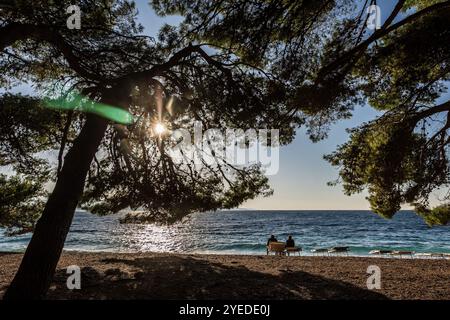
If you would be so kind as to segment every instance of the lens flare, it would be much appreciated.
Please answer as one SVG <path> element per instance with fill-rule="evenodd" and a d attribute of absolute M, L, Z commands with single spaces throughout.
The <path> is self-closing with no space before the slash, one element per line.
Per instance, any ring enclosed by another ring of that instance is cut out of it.
<path fill-rule="evenodd" d="M 63 110 L 71 110 L 89 113 L 93 113 L 117 123 L 127 125 L 132 124 L 134 120 L 132 114 L 125 110 L 115 106 L 109 105 L 88 99 L 88 98 L 74 91 L 74 92 L 56 99 L 50 99 L 48 98 L 44 99 L 44 104 L 47 108 Z"/>
<path fill-rule="evenodd" d="M 160 135 L 164 134 L 166 131 L 167 130 L 165 126 L 161 123 L 156 123 L 153 129 L 155 134 Z"/>

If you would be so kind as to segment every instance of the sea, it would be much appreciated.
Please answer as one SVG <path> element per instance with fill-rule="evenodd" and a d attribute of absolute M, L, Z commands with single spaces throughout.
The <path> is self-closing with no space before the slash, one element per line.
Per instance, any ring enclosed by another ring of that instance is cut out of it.
<path fill-rule="evenodd" d="M 105 216 L 97 216 L 85 211 L 77 211 L 65 244 L 65 250 L 123 252 L 159 252 L 221 254 L 266 254 L 266 243 L 269 236 L 273 234 L 280 241 L 284 241 L 291 234 L 297 246 L 302 246 L 304 254 L 311 254 L 311 249 L 338 246 L 349 246 L 352 255 L 364 256 L 374 249 L 407 250 L 418 252 L 441 252 L 450 253 L 450 226 L 437 226 L 430 228 L 413 211 L 399 211 L 392 220 L 385 219 L 369 211 L 281 211 L 232 210 L 194 214 L 182 222 L 172 225 L 134 224 L 120 224 L 120 214 Z M 0 229 L 0 252 L 21 252 L 25 250 L 31 236 L 30 234 L 10 237 L 5 235 L 4 230 Z"/>

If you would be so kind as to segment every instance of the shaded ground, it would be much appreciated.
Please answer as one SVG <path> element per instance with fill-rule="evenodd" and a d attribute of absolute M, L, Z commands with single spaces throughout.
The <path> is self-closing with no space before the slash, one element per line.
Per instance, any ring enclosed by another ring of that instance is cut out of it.
<path fill-rule="evenodd" d="M 263 256 L 189 255 L 141 253 L 131 254 L 65 252 L 61 258 L 55 278 L 48 295 L 48 299 L 450 299 L 450 260 L 386 259 L 347 257 L 291 257 Z M 4 292 L 12 278 L 21 258 L 21 254 L 0 254 L 0 296 Z M 68 290 L 66 286 L 66 268 L 70 265 L 79 265 L 82 271 L 81 290 Z M 368 265 L 378 265 L 382 270 L 382 290 L 368 290 L 366 286 Z"/>

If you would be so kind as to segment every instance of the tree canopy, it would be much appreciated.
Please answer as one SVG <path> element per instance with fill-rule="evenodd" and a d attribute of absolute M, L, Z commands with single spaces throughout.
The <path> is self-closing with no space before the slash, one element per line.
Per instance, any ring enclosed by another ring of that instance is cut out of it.
<path fill-rule="evenodd" d="M 372 210 L 389 218 L 405 203 L 417 205 L 419 214 L 430 216 L 432 211 L 427 207 L 430 194 L 437 189 L 448 187 L 448 102 L 437 103 L 445 91 L 449 74 L 448 51 L 450 1 L 399 0 L 379 30 L 372 31 L 366 28 L 366 9 L 373 1 L 257 1 L 204 1 L 155 0 L 150 3 L 158 15 L 178 14 L 185 20 L 178 26 L 163 26 L 156 39 L 143 35 L 143 28 L 136 21 L 137 11 L 132 1 L 79 1 L 83 16 L 81 30 L 69 30 L 66 26 L 66 5 L 52 1 L 34 1 L 16 1 L 11 6 L 0 9 L 0 82 L 5 89 L 27 80 L 33 85 L 38 97 L 4 94 L 1 99 L 2 133 L 7 138 L 0 142 L 0 164 L 13 170 L 15 177 L 2 176 L 0 184 L 7 195 L 24 190 L 1 205 L 0 225 L 30 230 L 39 215 L 28 210 L 32 205 L 39 213 L 48 186 L 57 181 L 66 156 L 90 116 L 78 110 L 62 112 L 46 109 L 40 98 L 76 90 L 92 101 L 105 102 L 129 111 L 135 121 L 128 125 L 111 123 L 107 128 L 90 167 L 80 204 L 94 213 L 107 214 L 128 208 L 145 210 L 142 221 L 174 222 L 193 212 L 235 207 L 248 199 L 272 193 L 261 166 L 256 165 L 238 168 L 221 158 L 213 165 L 197 166 L 192 162 L 177 163 L 168 153 L 174 142 L 171 137 L 152 134 L 152 126 L 157 122 L 165 123 L 169 130 L 185 129 L 191 132 L 197 120 L 206 128 L 280 128 L 280 144 L 291 142 L 298 127 L 306 126 L 313 142 L 326 138 L 329 126 L 338 120 L 350 117 L 354 108 L 366 102 L 383 113 L 379 118 L 351 130 L 350 140 L 325 158 L 340 169 L 340 178 L 347 195 L 368 189 Z M 18 204 L 34 199 L 20 218 Z M 439 208 L 439 216 L 448 207 Z"/>
<path fill-rule="evenodd" d="M 450 39 L 450 10 L 446 1 L 406 1 L 402 9 L 404 11 L 413 8 L 418 11 L 412 15 L 418 15 L 425 10 L 429 12 L 383 37 L 377 44 L 370 47 L 354 68 L 352 78 L 358 81 L 359 90 L 367 99 L 369 104 L 383 113 L 380 117 L 351 130 L 349 141 L 338 147 L 337 151 L 325 157 L 332 164 L 340 168 L 340 177 L 346 193 L 351 194 L 367 189 L 369 193 L 368 199 L 374 212 L 390 218 L 405 204 L 413 205 L 419 215 L 423 216 L 428 224 L 447 224 L 450 214 L 448 208 L 449 192 L 449 154 L 450 102 L 448 92 L 448 82 L 450 78 L 450 48 L 448 39 Z M 439 200 L 443 203 L 433 210 L 428 208 L 431 195 L 437 191 L 445 194 Z M 439 10 L 428 10 L 434 6 L 446 6 Z"/>

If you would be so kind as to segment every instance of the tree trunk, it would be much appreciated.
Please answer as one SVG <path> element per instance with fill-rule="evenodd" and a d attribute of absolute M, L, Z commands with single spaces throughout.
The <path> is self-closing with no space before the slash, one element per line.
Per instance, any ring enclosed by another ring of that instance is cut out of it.
<path fill-rule="evenodd" d="M 94 156 L 103 138 L 108 125 L 108 121 L 95 115 L 89 114 L 86 122 L 79 135 L 75 140 L 73 146 L 66 155 L 64 163 L 54 189 L 47 202 L 41 217 L 37 223 L 34 233 L 25 253 L 18 271 L 5 294 L 3 299 L 43 299 L 49 288 L 68 233 L 70 228 L 75 210 L 82 194 L 87 174 Z"/>

